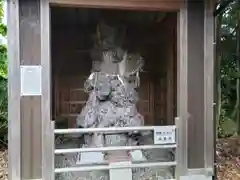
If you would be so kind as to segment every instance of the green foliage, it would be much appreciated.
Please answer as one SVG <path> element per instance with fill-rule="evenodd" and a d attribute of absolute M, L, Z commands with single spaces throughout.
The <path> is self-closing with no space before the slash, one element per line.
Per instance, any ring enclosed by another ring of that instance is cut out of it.
<path fill-rule="evenodd" d="M 239 37 L 240 23 L 240 0 L 235 0 L 226 7 L 224 12 L 216 18 L 221 18 L 221 24 L 217 25 L 221 27 L 220 32 L 221 43 L 220 46 L 220 63 L 221 93 L 221 109 L 220 120 L 218 129 L 218 133 L 220 137 L 232 135 L 240 131 L 240 116 L 237 114 L 240 114 L 239 109 L 240 111 L 240 100 L 238 94 L 239 86 L 240 70 L 239 66 L 240 56 L 237 48 L 237 44 L 239 41 L 240 35 Z M 224 2 L 225 1 L 219 1 L 219 3 Z"/>
<path fill-rule="evenodd" d="M 4 135 L 5 137 L 7 133 L 8 123 L 7 118 L 8 120 L 8 98 L 7 79 L 8 75 L 7 72 L 8 68 L 7 55 L 7 48 L 6 46 L 1 44 L 0 47 L 0 141 L 3 142 L 4 140 Z M 4 8 L 3 10 L 4 4 L 4 0 L 0 0 L 0 35 L 4 37 L 7 33 L 7 28 L 5 24 L 3 24 Z"/>
<path fill-rule="evenodd" d="M 237 125 L 235 121 L 234 121 L 226 115 L 226 111 L 223 110 L 225 109 L 222 109 L 221 116 L 218 129 L 218 136 L 221 138 L 228 137 L 233 135 L 236 134 L 237 130 Z"/>
<path fill-rule="evenodd" d="M 8 113 L 7 115 L 8 109 L 8 97 L 7 80 L 7 57 L 6 48 L 0 46 L 0 136 L 4 136 L 7 132 L 7 127 L 8 121 L 7 123 Z"/>

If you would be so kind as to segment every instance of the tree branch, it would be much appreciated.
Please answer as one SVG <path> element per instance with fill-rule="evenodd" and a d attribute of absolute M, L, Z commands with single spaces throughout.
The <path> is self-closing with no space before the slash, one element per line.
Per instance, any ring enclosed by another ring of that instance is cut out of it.
<path fill-rule="evenodd" d="M 230 4 L 236 0 L 227 0 L 225 1 L 220 1 L 220 5 L 218 9 L 215 10 L 214 15 L 214 16 L 218 16 L 217 15 L 224 12 L 225 10 L 229 5 Z"/>

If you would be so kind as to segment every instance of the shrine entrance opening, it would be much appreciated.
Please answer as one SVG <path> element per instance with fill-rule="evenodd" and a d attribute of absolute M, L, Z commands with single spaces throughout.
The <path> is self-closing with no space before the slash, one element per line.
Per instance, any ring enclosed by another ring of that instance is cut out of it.
<path fill-rule="evenodd" d="M 182 0 L 167 1 L 159 0 L 39 0 L 32 1 L 19 0 L 13 0 L 7 2 L 8 10 L 8 54 L 9 64 L 8 79 L 9 89 L 8 106 L 9 130 L 9 180 L 32 179 L 52 180 L 57 179 L 104 179 L 112 180 L 159 179 L 193 179 L 210 180 L 214 175 L 214 100 L 214 16 L 215 4 L 214 0 L 204 0 L 200 1 Z"/>
<path fill-rule="evenodd" d="M 115 180 L 123 173 L 127 179 L 161 178 L 168 179 L 174 178 L 176 165 L 175 156 L 176 141 L 175 133 L 176 129 L 174 117 L 176 116 L 176 82 L 177 38 L 177 13 L 100 9 L 51 7 L 51 46 L 52 80 L 52 118 L 55 122 L 56 135 L 55 140 L 55 165 L 56 179 L 67 178 L 106 179 Z M 163 137 L 160 133 L 166 133 Z"/>

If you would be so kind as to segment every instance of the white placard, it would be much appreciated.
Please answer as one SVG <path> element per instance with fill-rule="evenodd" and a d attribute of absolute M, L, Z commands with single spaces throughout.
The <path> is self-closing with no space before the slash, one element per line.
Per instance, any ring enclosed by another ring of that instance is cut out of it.
<path fill-rule="evenodd" d="M 103 163 L 104 161 L 104 155 L 100 152 L 81 152 L 83 153 L 79 153 L 78 155 L 76 164 L 82 164 L 97 163 Z"/>
<path fill-rule="evenodd" d="M 20 67 L 21 79 L 21 96 L 38 96 L 42 95 L 42 80 L 41 76 L 42 72 L 42 67 L 40 66 L 22 66 Z"/>
<path fill-rule="evenodd" d="M 154 144 L 175 144 L 176 142 L 176 134 L 175 130 L 176 132 L 176 127 L 174 126 L 156 126 L 154 129 Z"/>

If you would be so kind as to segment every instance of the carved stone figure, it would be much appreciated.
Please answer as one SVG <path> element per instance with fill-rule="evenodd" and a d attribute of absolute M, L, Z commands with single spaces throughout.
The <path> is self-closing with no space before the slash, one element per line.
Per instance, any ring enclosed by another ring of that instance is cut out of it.
<path fill-rule="evenodd" d="M 91 54 L 93 61 L 92 72 L 84 85 L 85 90 L 89 95 L 88 101 L 77 118 L 77 126 L 83 128 L 123 127 L 140 126 L 144 126 L 144 118 L 138 111 L 136 107 L 138 100 L 138 96 L 137 89 L 140 85 L 139 72 L 142 70 L 144 63 L 143 59 L 138 52 L 129 52 L 121 47 L 122 46 L 124 35 L 124 30 L 120 31 L 114 27 L 109 26 L 102 22 L 101 22 L 97 28 L 97 32 L 94 38 L 94 45 Z M 84 134 L 84 145 L 81 145 L 82 148 L 87 147 L 98 147 L 121 146 L 144 144 L 144 140 L 149 142 L 149 137 L 152 145 L 153 143 L 151 136 L 144 136 L 139 132 L 132 132 L 130 133 L 100 133 Z M 87 180 L 89 179 L 96 180 L 109 180 L 108 171 L 96 171 L 92 172 L 77 172 L 66 174 L 64 179 L 71 179 L 75 180 L 83 178 Z M 134 161 L 135 156 L 128 151 L 110 151 L 102 154 L 102 161 L 98 163 L 127 160 Z M 133 180 L 140 180 L 152 178 L 158 179 L 156 173 L 162 169 L 156 168 L 144 168 L 142 169 L 133 169 Z M 77 155 L 75 154 L 65 159 L 65 166 L 78 166 L 75 161 L 79 161 L 81 166 L 85 162 L 83 153 Z M 157 157 L 158 153 L 150 150 L 139 151 L 142 155 L 141 160 L 157 160 L 153 157 Z M 168 159 L 168 152 L 164 151 L 161 156 L 166 162 Z M 101 151 L 97 156 L 101 157 Z M 165 169 L 164 172 L 170 172 Z M 87 161 L 91 161 L 88 157 Z"/>
<path fill-rule="evenodd" d="M 102 22 L 98 26 L 93 48 L 91 53 L 93 60 L 93 69 L 91 74 L 85 83 L 85 89 L 90 95 L 88 101 L 77 119 L 77 125 L 84 128 L 95 127 L 119 127 L 140 126 L 144 125 L 144 121 L 143 116 L 139 114 L 136 108 L 136 104 L 138 100 L 138 94 L 136 90 L 139 82 L 138 77 L 139 72 L 143 66 L 143 58 L 138 54 L 129 53 L 121 47 L 123 40 L 119 39 L 119 36 L 124 37 L 124 31 L 119 31 L 115 28 L 107 25 Z M 89 135 L 92 137 L 86 136 L 86 143 L 89 147 L 94 138 L 98 138 L 98 146 L 120 146 L 131 145 L 128 143 L 132 142 L 130 134 L 122 133 L 124 134 L 107 134 Z M 88 140 L 92 138 L 92 140 Z"/>

